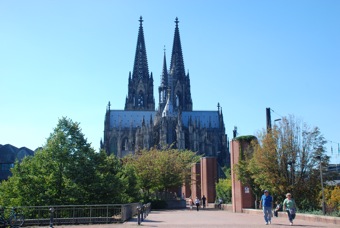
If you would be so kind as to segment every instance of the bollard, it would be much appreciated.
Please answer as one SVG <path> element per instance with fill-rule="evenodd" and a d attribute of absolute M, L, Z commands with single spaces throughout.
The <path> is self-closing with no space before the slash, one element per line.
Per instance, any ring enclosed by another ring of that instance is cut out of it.
<path fill-rule="evenodd" d="M 141 223 L 141 212 L 140 214 L 141 210 L 140 206 L 138 206 L 137 209 L 137 221 L 139 226 Z"/>
<path fill-rule="evenodd" d="M 53 223 L 54 213 L 55 209 L 52 207 L 50 209 L 49 207 L 50 215 L 50 228 L 53 228 Z"/>

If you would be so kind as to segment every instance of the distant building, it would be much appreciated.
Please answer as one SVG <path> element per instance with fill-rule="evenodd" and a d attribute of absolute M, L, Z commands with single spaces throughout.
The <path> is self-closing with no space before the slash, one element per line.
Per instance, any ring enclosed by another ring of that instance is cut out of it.
<path fill-rule="evenodd" d="M 327 170 L 325 174 L 327 177 L 327 181 L 325 181 L 325 184 L 331 186 L 336 186 L 334 185 L 340 186 L 340 164 L 329 164 L 327 168 Z"/>
<path fill-rule="evenodd" d="M 9 144 L 5 144 L 7 145 L 0 145 L 0 181 L 5 180 L 7 180 L 12 174 L 10 170 L 10 169 L 14 167 L 14 164 L 16 160 L 21 161 L 24 157 L 29 156 L 33 156 L 35 152 L 25 147 L 19 148 L 16 147 Z"/>
<path fill-rule="evenodd" d="M 114 154 L 119 157 L 123 157 L 129 154 L 133 154 L 143 149 L 149 149 L 153 147 L 160 148 L 171 146 L 181 150 L 187 149 L 211 157 L 216 157 L 220 166 L 226 166 L 230 167 L 230 159 L 228 142 L 223 119 L 222 109 L 218 103 L 216 111 L 193 111 L 193 103 L 191 95 L 190 79 L 189 74 L 185 72 L 183 56 L 178 23 L 178 19 L 175 20 L 175 28 L 171 60 L 169 70 L 167 66 L 166 56 L 164 52 L 163 65 L 160 85 L 158 88 L 159 98 L 159 102 L 156 109 L 154 96 L 153 73 L 149 74 L 147 56 L 142 21 L 141 16 L 138 36 L 133 71 L 129 73 L 128 82 L 128 93 L 126 98 L 124 110 L 111 110 L 111 106 L 109 101 L 106 111 L 104 125 L 104 139 L 101 143 L 101 148 L 106 150 L 107 154 Z"/>

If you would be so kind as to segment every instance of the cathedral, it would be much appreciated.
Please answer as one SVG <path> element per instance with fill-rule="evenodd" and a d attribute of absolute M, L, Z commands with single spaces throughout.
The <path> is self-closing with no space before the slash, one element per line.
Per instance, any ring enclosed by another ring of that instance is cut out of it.
<path fill-rule="evenodd" d="M 218 103 L 216 111 L 193 111 L 193 103 L 191 95 L 190 80 L 189 73 L 185 73 L 184 63 L 179 30 L 178 26 L 179 22 L 176 17 L 172 51 L 170 65 L 168 70 L 165 52 L 164 54 L 162 72 L 160 84 L 158 88 L 159 101 L 157 107 L 155 103 L 153 75 L 149 73 L 146 48 L 145 44 L 142 17 L 140 17 L 140 21 L 135 56 L 132 74 L 129 72 L 128 83 L 128 93 L 126 97 L 125 106 L 124 110 L 112 110 L 109 101 L 106 111 L 104 125 L 104 137 L 101 143 L 101 148 L 105 150 L 108 154 L 113 154 L 119 157 L 123 157 L 129 154 L 133 154 L 144 149 L 157 148 L 161 149 L 168 148 L 175 148 L 181 150 L 190 150 L 206 157 L 216 157 L 220 167 L 226 166 L 230 168 L 230 163 L 229 146 L 223 119 L 222 109 Z"/>

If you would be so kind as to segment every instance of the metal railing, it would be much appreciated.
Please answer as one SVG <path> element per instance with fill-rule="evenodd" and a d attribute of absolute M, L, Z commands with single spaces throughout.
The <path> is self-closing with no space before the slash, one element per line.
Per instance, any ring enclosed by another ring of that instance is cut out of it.
<path fill-rule="evenodd" d="M 138 214 L 137 207 L 142 205 L 139 203 L 133 203 L 129 204 L 112 204 L 90 205 L 66 205 L 44 206 L 36 206 L 18 207 L 21 213 L 25 215 L 25 221 L 24 226 L 44 225 L 48 225 L 53 226 L 53 224 L 57 225 L 72 224 L 84 224 L 107 223 L 121 223 L 126 221 L 134 216 Z"/>

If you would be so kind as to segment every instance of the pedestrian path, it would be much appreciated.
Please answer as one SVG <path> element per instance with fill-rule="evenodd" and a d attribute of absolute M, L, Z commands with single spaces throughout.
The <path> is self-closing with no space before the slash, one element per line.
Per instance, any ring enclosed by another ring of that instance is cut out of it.
<path fill-rule="evenodd" d="M 273 228 L 286 228 L 291 227 L 289 224 L 288 218 L 284 217 L 272 217 L 272 224 L 266 225 L 262 214 L 233 213 L 228 211 L 208 209 L 196 211 L 197 210 L 182 209 L 184 210 L 173 210 L 151 211 L 145 220 L 138 226 L 136 217 L 122 224 L 106 224 L 84 225 L 60 226 L 53 226 L 56 228 L 97 228 L 128 227 L 171 227 L 175 228 L 180 227 L 189 227 L 202 228 L 213 227 L 244 228 L 262 227 Z M 293 227 L 297 227 L 302 228 L 306 227 L 311 228 L 339 228 L 339 225 L 327 223 L 307 221 L 299 218 L 299 214 L 294 221 Z"/>

